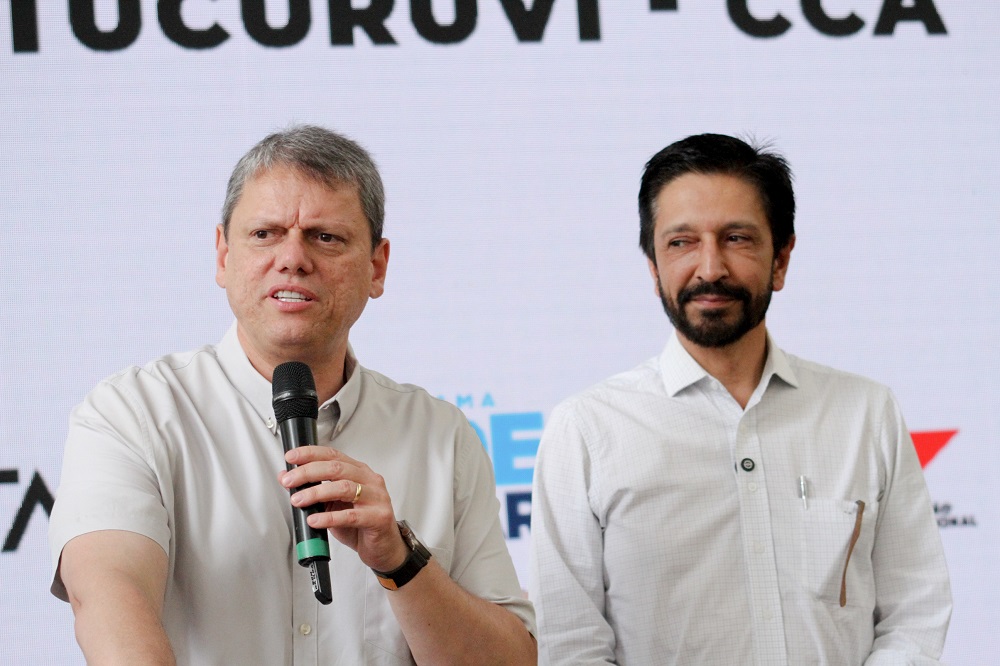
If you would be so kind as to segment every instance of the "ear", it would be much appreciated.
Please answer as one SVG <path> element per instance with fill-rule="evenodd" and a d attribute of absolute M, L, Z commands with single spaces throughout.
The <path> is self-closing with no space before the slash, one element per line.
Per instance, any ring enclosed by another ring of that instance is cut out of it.
<path fill-rule="evenodd" d="M 773 287 L 773 291 L 779 291 L 783 288 L 792 250 L 794 248 L 796 237 L 792 235 L 785 247 L 778 252 L 774 259 L 772 271 Z"/>
<path fill-rule="evenodd" d="M 372 253 L 371 263 L 372 269 L 372 279 L 369 294 L 370 298 L 379 298 L 384 292 L 384 288 L 390 251 L 390 244 L 388 239 L 382 238 Z"/>
<path fill-rule="evenodd" d="M 653 281 L 654 293 L 657 299 L 660 299 L 661 291 L 659 281 L 659 274 L 657 266 L 654 260 L 647 258 L 648 269 Z"/>
<path fill-rule="evenodd" d="M 217 255 L 216 268 L 216 282 L 220 287 L 225 288 L 225 275 L 226 263 L 228 255 L 228 245 L 225 236 L 222 223 L 216 226 L 216 237 L 215 242 Z"/>

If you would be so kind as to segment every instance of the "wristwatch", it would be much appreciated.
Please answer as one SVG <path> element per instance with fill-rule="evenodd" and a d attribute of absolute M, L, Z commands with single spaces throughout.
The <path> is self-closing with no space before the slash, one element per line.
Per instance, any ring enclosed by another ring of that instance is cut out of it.
<path fill-rule="evenodd" d="M 409 556 L 400 567 L 388 572 L 383 572 L 372 569 L 381 585 L 388 590 L 396 590 L 410 581 L 428 562 L 431 557 L 431 553 L 418 539 L 406 521 L 396 521 L 404 542 L 410 550 Z"/>

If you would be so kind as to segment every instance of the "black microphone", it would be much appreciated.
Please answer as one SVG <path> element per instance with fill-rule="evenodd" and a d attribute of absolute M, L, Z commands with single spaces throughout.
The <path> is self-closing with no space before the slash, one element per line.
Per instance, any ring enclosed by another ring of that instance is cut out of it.
<path fill-rule="evenodd" d="M 304 363 L 293 361 L 280 364 L 274 369 L 272 381 L 272 403 L 283 447 L 285 452 L 301 446 L 317 445 L 317 435 L 318 399 L 313 376 L 309 367 Z M 309 567 L 312 587 L 315 596 L 320 603 L 329 605 L 332 601 L 332 594 L 329 569 L 330 553 L 327 529 L 316 529 L 307 524 L 307 517 L 323 510 L 322 502 L 305 508 L 292 507 L 297 556 L 300 566 Z M 298 488 L 290 489 L 290 494 L 320 484 L 308 483 Z M 286 467 L 290 472 L 294 467 L 286 461 Z"/>

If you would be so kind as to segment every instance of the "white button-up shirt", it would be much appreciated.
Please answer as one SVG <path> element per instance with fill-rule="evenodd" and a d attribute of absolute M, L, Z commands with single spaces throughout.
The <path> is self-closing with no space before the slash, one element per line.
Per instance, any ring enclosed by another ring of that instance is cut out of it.
<path fill-rule="evenodd" d="M 532 514 L 533 563 L 530 588 L 539 621 L 541 664 L 680 664 L 835 665 L 937 663 L 951 613 L 950 589 L 941 543 L 915 450 L 890 391 L 874 382 L 786 355 L 770 341 L 762 378 L 745 409 L 685 351 L 674 335 L 661 356 L 598 385 L 556 407 L 549 420 L 537 456 Z"/>
<path fill-rule="evenodd" d="M 282 664 L 309 665 L 410 664 L 412 657 L 382 588 L 354 551 L 331 539 L 332 605 L 319 605 L 312 592 L 308 569 L 297 565 L 288 492 L 276 480 L 285 465 L 271 405 L 271 385 L 249 364 L 232 327 L 219 345 L 163 358 L 143 368 L 131 368 L 102 382 L 72 414 L 58 495 L 49 526 L 54 567 L 67 541 L 90 530 L 130 530 L 155 540 L 170 557 L 162 622 L 180 664 Z M 367 464 L 384 477 L 398 518 L 405 518 L 445 571 L 469 592 L 510 609 L 534 634 L 533 609 L 523 597 L 501 530 L 491 464 L 477 437 L 460 410 L 411 385 L 400 385 L 359 365 L 349 352 L 347 382 L 338 394 L 320 408 L 318 439 Z M 65 590 L 56 567 L 52 590 L 65 600 Z"/>

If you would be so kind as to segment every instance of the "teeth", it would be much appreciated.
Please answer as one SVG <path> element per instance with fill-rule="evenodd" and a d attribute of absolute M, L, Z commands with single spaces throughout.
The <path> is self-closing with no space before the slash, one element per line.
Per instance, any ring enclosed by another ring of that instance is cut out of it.
<path fill-rule="evenodd" d="M 284 290 L 275 293 L 274 297 L 279 300 L 285 302 L 303 302 L 311 300 L 297 292 Z"/>

